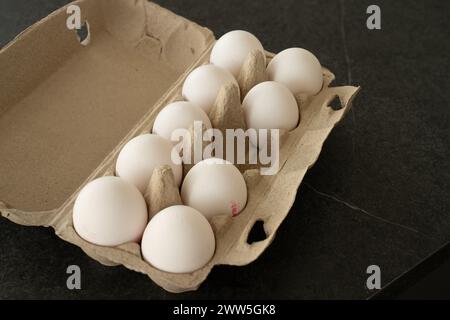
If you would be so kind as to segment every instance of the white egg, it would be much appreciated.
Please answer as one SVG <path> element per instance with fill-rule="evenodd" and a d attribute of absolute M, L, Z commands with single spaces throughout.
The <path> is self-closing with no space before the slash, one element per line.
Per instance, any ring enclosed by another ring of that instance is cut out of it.
<path fill-rule="evenodd" d="M 242 104 L 247 128 L 256 129 L 280 129 L 280 136 L 284 131 L 289 131 L 295 128 L 299 121 L 299 109 L 295 98 L 289 89 L 282 84 L 272 81 L 266 81 L 257 85 L 250 90 L 244 99 Z M 254 146 L 261 145 L 255 140 L 253 136 L 250 136 L 250 141 Z"/>
<path fill-rule="evenodd" d="M 290 48 L 279 53 L 272 59 L 267 68 L 269 79 L 275 81 L 285 84 L 294 94 L 300 94 L 315 95 L 321 90 L 323 83 L 323 76 L 321 64 L 317 58 L 310 52 L 301 48 Z"/>
<path fill-rule="evenodd" d="M 182 88 L 182 95 L 189 101 L 203 109 L 208 115 L 212 108 L 220 90 L 224 85 L 232 83 L 238 85 L 236 80 L 230 72 L 220 67 L 210 64 L 206 65 L 203 65 L 193 70 L 187 77 Z"/>
<path fill-rule="evenodd" d="M 181 195 L 183 203 L 198 210 L 209 219 L 214 216 L 219 215 L 227 215 L 234 216 L 240 213 L 246 205 L 247 199 L 247 190 L 245 181 L 239 170 L 232 164 L 226 160 L 215 158 L 211 158 L 200 161 L 186 174 L 181 190 Z"/>
<path fill-rule="evenodd" d="M 173 102 L 162 109 L 157 116 L 154 123 L 152 132 L 169 140 L 172 140 L 172 133 L 177 129 L 184 129 L 188 130 L 194 123 L 194 121 L 201 121 L 207 129 L 212 128 L 210 120 L 206 113 L 199 107 L 189 102 L 183 101 L 176 102 Z"/>
<path fill-rule="evenodd" d="M 182 169 L 181 158 L 174 148 L 173 144 L 168 140 L 160 136 L 153 134 L 143 134 L 132 139 L 126 144 L 120 152 L 116 164 L 116 175 L 133 184 L 143 193 L 144 193 L 149 182 L 154 169 L 163 165 L 169 165 L 172 169 L 177 185 L 181 185 L 182 173 Z"/>
<path fill-rule="evenodd" d="M 163 271 L 175 273 L 187 273 L 192 272 L 206 265 L 213 256 L 215 249 L 215 239 L 213 231 L 207 219 L 198 211 L 190 207 L 181 205 L 167 207 L 161 211 L 152 218 L 145 230 L 142 240 L 142 254 L 145 260 L 155 267 Z"/>
<path fill-rule="evenodd" d="M 260 41 L 252 34 L 246 31 L 238 30 L 234 30 L 223 35 L 215 44 L 212 50 L 210 58 L 211 63 L 226 69 L 230 72 L 237 78 L 242 66 L 250 52 L 254 50 L 258 50 L 262 52 L 265 58 L 264 49 Z"/>
<path fill-rule="evenodd" d="M 118 177 L 109 176 L 105 176 L 92 181 L 83 188 L 78 195 L 75 201 L 73 209 L 73 224 L 75 229 L 79 236 L 91 243 L 104 246 L 115 246 L 130 242 L 139 242 L 147 224 L 148 216 L 146 204 L 142 195 L 135 186 Z"/>

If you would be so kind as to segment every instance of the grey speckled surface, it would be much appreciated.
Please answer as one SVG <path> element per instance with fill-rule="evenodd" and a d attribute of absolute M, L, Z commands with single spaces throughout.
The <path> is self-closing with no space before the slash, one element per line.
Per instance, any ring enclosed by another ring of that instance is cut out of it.
<path fill-rule="evenodd" d="M 383 285 L 409 269 L 450 239 L 450 218 L 449 81 L 450 24 L 448 17 L 450 6 L 449 1 L 376 1 L 382 10 L 382 31 L 368 31 L 365 26 L 367 1 L 295 1 L 190 1 L 158 0 L 160 4 L 214 31 L 217 37 L 231 29 L 246 29 L 256 34 L 268 50 L 275 52 L 287 47 L 300 46 L 315 52 L 322 64 L 335 72 L 338 84 L 348 83 L 361 85 L 363 89 L 356 100 L 352 111 L 330 136 L 317 163 L 308 173 L 298 193 L 296 202 L 273 243 L 259 260 L 245 267 L 217 267 L 197 292 L 174 295 L 163 291 L 144 276 L 119 267 L 105 267 L 90 259 L 79 249 L 58 239 L 50 229 L 20 227 L 0 218 L 0 298 L 294 298 L 365 298 L 373 293 L 365 289 L 366 267 L 374 263 L 381 267 Z M 0 0 L 0 46 L 4 45 L 25 28 L 68 1 L 50 1 Z M 65 269 L 70 264 L 80 265 L 82 272 L 82 291 L 67 291 Z"/>

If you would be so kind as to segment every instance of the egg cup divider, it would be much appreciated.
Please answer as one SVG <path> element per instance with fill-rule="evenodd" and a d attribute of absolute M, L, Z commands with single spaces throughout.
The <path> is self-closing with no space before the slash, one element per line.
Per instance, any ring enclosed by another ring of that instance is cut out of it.
<path fill-rule="evenodd" d="M 149 215 L 149 220 L 160 211 L 168 207 L 182 204 L 180 193 L 174 177 L 173 171 L 169 165 L 164 165 L 154 169 L 144 195 L 145 200 L 147 204 L 147 208 Z"/>
<path fill-rule="evenodd" d="M 159 111 L 170 102 L 181 99 L 181 87 L 185 78 L 193 68 L 207 62 L 213 44 L 212 41 L 196 62 L 191 65 L 166 93 L 91 174 L 75 193 L 70 196 L 61 207 L 53 210 L 33 212 L 18 210 L 0 201 L 0 214 L 16 223 L 29 226 L 41 226 L 52 227 L 60 238 L 78 246 L 90 256 L 101 263 L 108 266 L 123 265 L 129 269 L 146 274 L 158 285 L 171 292 L 182 292 L 197 289 L 215 265 L 245 265 L 257 259 L 273 240 L 278 228 L 290 210 L 295 200 L 298 188 L 306 172 L 316 161 L 326 138 L 334 127 L 350 109 L 352 101 L 360 88 L 351 86 L 328 87 L 335 76 L 327 69 L 323 68 L 324 84 L 322 89 L 317 95 L 308 98 L 301 96 L 296 97 L 300 108 L 301 120 L 297 128 L 283 135 L 281 144 L 279 173 L 272 176 L 261 176 L 257 168 L 240 168 L 244 175 L 248 190 L 248 200 L 245 208 L 237 217 L 225 216 L 217 216 L 210 220 L 216 236 L 216 250 L 212 259 L 203 268 L 188 274 L 176 274 L 164 272 L 153 267 L 142 259 L 139 243 L 129 243 L 115 247 L 103 247 L 89 243 L 78 236 L 73 227 L 72 218 L 72 210 L 77 194 L 86 183 L 98 177 L 114 174 L 114 166 L 118 153 L 126 142 L 136 136 L 150 131 L 154 120 Z M 172 177 L 168 168 L 158 168 L 152 177 L 146 193 L 146 199 L 159 199 L 154 201 L 150 200 L 150 212 L 154 212 L 170 203 L 179 203 L 178 187 L 174 190 Z M 242 117 L 236 113 L 236 87 L 227 87 L 222 89 L 214 109 L 211 114 L 213 125 L 223 129 L 229 127 L 239 128 L 243 126 Z M 261 56 L 253 52 L 246 62 L 238 79 L 242 92 L 247 92 L 255 84 L 265 79 L 265 70 L 261 66 Z M 266 239 L 251 244 L 247 243 L 248 234 L 257 220 L 263 220 Z M 334 111 L 328 105 L 336 96 L 340 99 L 342 108 Z M 132 5 L 155 6 L 138 1 Z M 274 54 L 266 53 L 267 61 L 272 58 Z M 80 3 L 89 3 L 89 0 L 81 0 Z M 125 3 L 116 1 L 121 5 Z M 61 10 L 60 15 L 65 16 Z"/>

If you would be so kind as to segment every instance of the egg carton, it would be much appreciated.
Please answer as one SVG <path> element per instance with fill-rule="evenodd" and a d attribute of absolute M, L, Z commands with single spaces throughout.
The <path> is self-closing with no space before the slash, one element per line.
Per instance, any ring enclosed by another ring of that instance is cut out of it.
<path fill-rule="evenodd" d="M 164 40 L 163 21 L 168 19 L 184 26 L 175 32 L 199 33 L 201 53 L 193 52 L 194 58 L 192 63 L 184 68 L 184 72 L 117 145 L 70 197 L 57 210 L 27 211 L 14 208 L 0 201 L 0 214 L 16 223 L 29 226 L 41 226 L 52 227 L 60 238 L 79 247 L 92 258 L 107 266 L 123 265 L 127 268 L 147 275 L 157 284 L 168 291 L 177 293 L 197 289 L 215 265 L 229 265 L 240 266 L 248 264 L 258 258 L 274 239 L 277 229 L 289 212 L 295 200 L 297 191 L 306 172 L 317 160 L 324 142 L 333 128 L 347 113 L 360 87 L 351 86 L 329 87 L 335 76 L 327 69 L 323 68 L 324 86 L 317 95 L 310 97 L 300 95 L 296 97 L 300 113 L 300 121 L 297 128 L 282 135 L 280 144 L 279 171 L 274 175 L 260 175 L 259 165 L 237 165 L 247 182 L 248 200 L 244 210 L 238 216 L 225 215 L 213 217 L 210 221 L 216 238 L 216 247 L 214 256 L 204 267 L 191 273 L 179 274 L 165 272 L 157 269 L 143 260 L 139 243 L 129 243 L 114 247 L 104 247 L 92 244 L 79 237 L 73 227 L 72 210 L 77 195 L 84 185 L 101 176 L 114 175 L 115 163 L 119 152 L 129 140 L 138 135 L 151 132 L 154 120 L 161 109 L 171 102 L 182 100 L 181 89 L 185 78 L 193 69 L 208 62 L 214 39 L 211 32 L 152 3 L 143 1 L 121 1 L 108 2 L 119 9 L 107 12 L 132 20 L 140 16 L 139 9 L 146 12 L 144 22 L 147 26 L 145 36 L 160 41 L 161 53 L 170 43 L 169 38 Z M 228 128 L 246 128 L 241 106 L 241 98 L 255 85 L 266 80 L 266 65 L 275 55 L 267 51 L 265 59 L 261 52 L 255 51 L 250 53 L 237 79 L 239 86 L 229 85 L 223 87 L 209 116 L 214 127 L 223 131 Z M 163 166 L 154 170 L 144 196 L 147 202 L 150 217 L 168 206 L 182 203 L 170 166 Z M 90 0 L 76 1 L 91 21 L 103 15 L 101 6 Z M 264 240 L 248 243 L 249 234 L 257 221 L 262 221 L 266 236 Z M 44 29 L 57 19 L 63 20 L 66 8 L 62 8 L 32 28 Z M 192 166 L 183 164 L 184 176 Z M 119 38 L 124 34 L 117 30 L 115 37 Z M 149 15 L 162 21 L 148 20 Z M 15 42 L 32 40 L 21 38 Z M 0 51 L 0 58 L 7 54 Z M 129 20 L 121 20 L 122 26 Z M 93 35 L 90 41 L 96 41 Z M 199 138 L 192 134 L 193 139 Z"/>

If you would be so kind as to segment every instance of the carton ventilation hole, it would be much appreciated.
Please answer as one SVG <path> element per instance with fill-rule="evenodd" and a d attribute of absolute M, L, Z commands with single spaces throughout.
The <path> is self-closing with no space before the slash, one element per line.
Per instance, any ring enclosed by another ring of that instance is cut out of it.
<path fill-rule="evenodd" d="M 264 221 L 260 220 L 257 220 L 254 224 L 250 231 L 248 235 L 247 242 L 249 244 L 253 244 L 251 243 L 262 241 L 266 239 L 267 237 L 266 233 L 264 229 Z"/>
<path fill-rule="evenodd" d="M 86 46 L 89 44 L 90 40 L 90 29 L 89 24 L 86 20 L 85 22 L 81 27 L 80 29 L 76 29 L 77 37 L 81 45 Z"/>
<path fill-rule="evenodd" d="M 339 110 L 343 108 L 341 101 L 338 95 L 335 95 L 330 101 L 328 104 L 328 105 L 331 109 L 335 111 Z"/>

